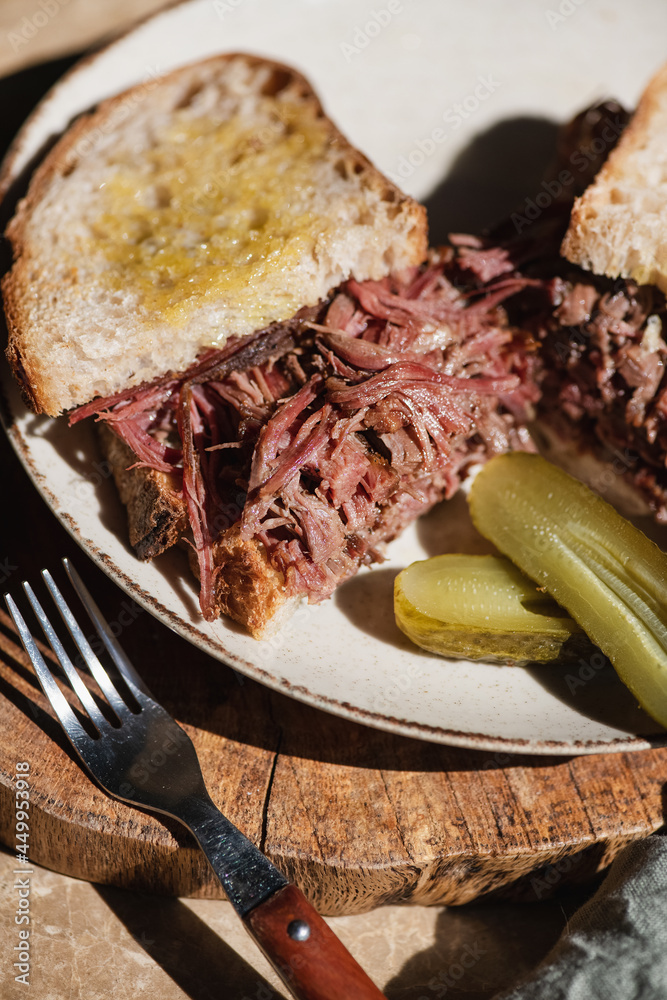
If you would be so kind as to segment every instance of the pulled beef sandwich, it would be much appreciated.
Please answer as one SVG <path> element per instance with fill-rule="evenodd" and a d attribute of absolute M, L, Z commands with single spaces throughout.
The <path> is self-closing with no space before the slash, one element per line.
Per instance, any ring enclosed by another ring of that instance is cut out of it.
<path fill-rule="evenodd" d="M 71 423 L 94 415 L 128 515 L 131 542 L 141 558 L 152 558 L 178 542 L 186 544 L 201 585 L 201 611 L 208 620 L 227 613 L 258 637 L 277 625 L 298 600 L 321 601 L 362 565 L 381 559 L 384 544 L 439 500 L 455 493 L 470 467 L 506 449 L 533 447 L 524 425 L 537 398 L 535 343 L 509 322 L 502 303 L 540 282 L 519 272 L 506 252 L 490 254 L 465 236 L 439 251 L 427 252 L 425 211 L 382 176 L 330 123 L 304 78 L 286 67 L 243 55 L 223 56 L 176 71 L 135 101 L 122 94 L 75 124 L 44 160 L 8 229 L 16 261 L 2 284 L 10 334 L 7 354 L 28 402 L 38 413 L 69 412 Z"/>
<path fill-rule="evenodd" d="M 597 450 L 613 454 L 623 467 L 624 476 L 662 523 L 667 522 L 667 375 L 665 371 L 667 319 L 667 65 L 650 81 L 626 130 L 590 186 L 575 202 L 560 252 L 567 260 L 583 268 L 589 279 L 581 282 L 581 291 L 564 300 L 559 310 L 580 335 L 569 338 L 570 352 L 560 349 L 561 387 L 548 382 L 548 401 L 560 401 L 566 420 L 583 443 L 592 440 Z M 600 275 L 608 283 L 595 286 L 590 275 Z M 593 286 L 602 293 L 593 300 Z"/>
<path fill-rule="evenodd" d="M 652 513 L 658 522 L 667 523 L 667 375 L 665 371 L 667 314 L 667 66 L 649 84 L 632 116 L 614 102 L 603 103 L 579 115 L 562 133 L 558 161 L 549 181 L 554 197 L 538 213 L 523 206 L 484 242 L 487 253 L 506 254 L 520 274 L 534 282 L 507 305 L 512 320 L 540 342 L 541 369 L 537 428 L 540 446 L 550 457 L 603 492 L 629 514 Z"/>

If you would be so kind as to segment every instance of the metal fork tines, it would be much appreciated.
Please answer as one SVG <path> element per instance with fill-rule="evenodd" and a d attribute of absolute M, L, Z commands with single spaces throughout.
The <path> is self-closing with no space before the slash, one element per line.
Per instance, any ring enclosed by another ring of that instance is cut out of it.
<path fill-rule="evenodd" d="M 193 743 L 176 721 L 155 701 L 119 645 L 74 568 L 64 559 L 66 572 L 119 675 L 121 691 L 98 658 L 48 571 L 41 573 L 79 655 L 102 695 L 92 694 L 31 587 L 25 582 L 24 590 L 68 682 L 82 709 L 75 711 L 65 697 L 11 595 L 4 597 L 44 692 L 81 760 L 98 783 L 110 794 L 132 804 L 172 816 L 191 830 L 247 929 L 297 1000 L 339 1000 L 344 996 L 360 1000 L 377 1000 L 383 996 L 304 896 L 216 807 L 207 792 Z"/>
<path fill-rule="evenodd" d="M 120 646 L 75 569 L 67 560 L 63 560 L 67 574 L 98 634 L 135 704 L 129 705 L 96 654 L 48 570 L 42 570 L 43 579 L 83 662 L 112 710 L 105 714 L 75 665 L 30 584 L 23 584 L 28 600 L 59 663 L 90 724 L 84 725 L 65 697 L 11 594 L 4 597 L 42 688 L 74 748 L 90 773 L 107 792 L 125 801 L 172 816 L 188 827 L 199 841 L 232 904 L 242 916 L 273 892 L 289 883 L 282 874 L 217 808 L 208 795 L 192 740 L 163 707 L 156 702 Z"/>

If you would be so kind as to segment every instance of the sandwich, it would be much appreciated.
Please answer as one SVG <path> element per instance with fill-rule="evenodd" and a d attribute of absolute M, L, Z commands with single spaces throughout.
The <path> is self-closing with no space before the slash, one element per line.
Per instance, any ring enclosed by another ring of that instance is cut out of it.
<path fill-rule="evenodd" d="M 538 396 L 536 342 L 510 322 L 502 304 L 536 281 L 520 273 L 507 255 L 488 256 L 480 240 L 456 236 L 448 247 L 428 250 L 425 210 L 379 173 L 334 127 L 304 77 L 288 67 L 236 53 L 181 68 L 155 83 L 111 99 L 75 122 L 41 163 L 7 230 L 15 260 L 1 283 L 9 333 L 7 357 L 31 409 L 74 422 L 93 417 L 128 515 L 130 541 L 140 559 L 154 558 L 175 544 L 185 547 L 200 584 L 200 608 L 207 621 L 228 614 L 258 638 L 277 628 L 300 600 L 321 601 L 363 565 L 382 559 L 385 544 L 436 502 L 455 493 L 471 468 L 500 451 L 534 447 L 525 426 Z"/>
<path fill-rule="evenodd" d="M 540 187 L 482 242 L 488 256 L 499 255 L 512 261 L 517 273 L 532 282 L 505 304 L 510 320 L 540 343 L 539 400 L 531 431 L 540 451 L 610 499 L 628 515 L 652 514 L 659 523 L 667 523 L 667 305 L 667 65 L 651 80 L 632 115 L 614 101 L 606 101 L 581 113 L 561 131 L 556 162 Z"/>
<path fill-rule="evenodd" d="M 580 197 L 575 200 L 561 248 L 562 258 L 579 268 L 575 289 L 564 295 L 553 320 L 542 333 L 549 378 L 545 381 L 542 413 L 561 413 L 556 430 L 560 437 L 566 436 L 612 465 L 614 476 L 630 485 L 636 497 L 662 523 L 667 523 L 667 343 L 667 117 L 667 65 L 651 79 L 633 116 L 596 176 Z"/>

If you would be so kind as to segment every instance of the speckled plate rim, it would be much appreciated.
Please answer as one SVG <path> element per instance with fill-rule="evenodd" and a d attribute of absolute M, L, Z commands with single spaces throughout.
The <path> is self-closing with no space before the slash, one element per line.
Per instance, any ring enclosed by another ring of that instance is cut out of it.
<path fill-rule="evenodd" d="M 363 724 L 409 737 L 478 750 L 523 754 L 568 755 L 644 750 L 667 742 L 667 735 L 647 738 L 631 734 L 599 739 L 528 739 L 431 725 L 417 719 L 374 711 L 366 705 L 332 697 L 321 690 L 313 690 L 276 670 L 265 669 L 220 639 L 220 635 L 210 634 L 178 611 L 159 600 L 141 585 L 142 564 L 136 561 L 136 575 L 130 576 L 120 564 L 119 553 L 124 551 L 124 544 L 119 541 L 117 551 L 112 545 L 105 549 L 94 531 L 87 533 L 64 501 L 61 493 L 50 486 L 39 458 L 35 454 L 34 441 L 23 426 L 28 414 L 11 379 L 7 366 L 3 363 L 0 379 L 2 383 L 1 416 L 11 444 L 35 486 L 58 519 L 89 558 L 139 604 L 185 639 L 241 672 L 274 689 L 311 705 Z M 103 56 L 120 47 L 133 35 L 131 31 L 70 69 L 62 82 L 57 84 L 35 110 L 13 143 L 0 172 L 4 185 L 14 179 L 13 165 L 30 129 L 39 128 L 43 106 L 52 100 L 64 81 L 68 86 L 79 78 L 85 81 L 85 73 Z M 190 5 L 176 3 L 140 24 L 142 28 L 163 18 L 171 12 Z"/>

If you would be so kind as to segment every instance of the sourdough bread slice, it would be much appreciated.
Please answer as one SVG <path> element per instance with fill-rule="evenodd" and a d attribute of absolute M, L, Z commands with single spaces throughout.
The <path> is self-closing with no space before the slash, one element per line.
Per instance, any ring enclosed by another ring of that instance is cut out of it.
<path fill-rule="evenodd" d="M 326 116 L 307 81 L 296 70 L 242 53 L 213 57 L 112 98 L 74 124 L 43 161 L 7 230 L 15 260 L 2 285 L 9 330 L 8 358 L 32 409 L 52 415 L 190 365 L 204 348 L 222 346 L 228 337 L 246 335 L 324 298 L 329 290 L 351 276 L 376 279 L 424 260 L 427 248 L 426 211 L 387 180 L 346 140 Z"/>
<path fill-rule="evenodd" d="M 594 181 L 574 203 L 569 226 L 560 251 L 568 260 L 602 276 L 630 278 L 641 284 L 653 284 L 667 293 L 667 64 L 653 77 L 641 98 L 634 116 Z"/>

